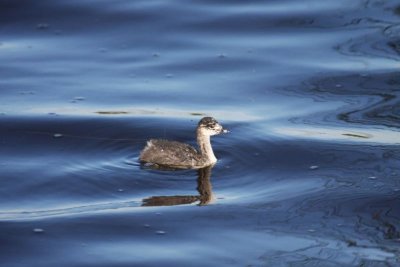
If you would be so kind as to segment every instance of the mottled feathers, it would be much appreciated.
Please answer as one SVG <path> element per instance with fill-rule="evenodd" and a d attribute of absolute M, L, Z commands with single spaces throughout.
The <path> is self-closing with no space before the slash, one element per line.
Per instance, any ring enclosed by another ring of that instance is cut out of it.
<path fill-rule="evenodd" d="M 143 150 L 140 155 L 140 161 L 145 162 L 161 165 L 179 168 L 191 168 L 196 167 L 196 163 L 200 161 L 201 156 L 196 149 L 191 146 L 187 144 L 175 141 L 171 141 L 159 139 L 152 139 L 148 141 L 146 146 Z M 176 163 L 179 162 L 179 165 Z"/>

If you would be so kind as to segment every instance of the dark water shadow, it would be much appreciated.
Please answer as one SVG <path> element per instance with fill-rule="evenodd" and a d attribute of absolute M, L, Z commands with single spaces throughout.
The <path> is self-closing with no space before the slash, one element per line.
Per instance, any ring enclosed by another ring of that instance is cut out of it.
<path fill-rule="evenodd" d="M 207 166 L 209 167 L 202 168 L 198 170 L 197 186 L 197 190 L 200 195 L 185 195 L 163 196 L 154 196 L 147 198 L 143 199 L 142 206 L 170 206 L 190 204 L 194 203 L 199 201 L 198 205 L 201 206 L 210 204 L 214 200 L 210 178 L 211 178 L 211 171 L 214 166 Z"/>

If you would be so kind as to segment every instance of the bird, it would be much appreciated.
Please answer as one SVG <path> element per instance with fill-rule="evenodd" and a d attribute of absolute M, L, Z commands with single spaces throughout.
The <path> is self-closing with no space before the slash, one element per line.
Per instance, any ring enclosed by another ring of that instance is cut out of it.
<path fill-rule="evenodd" d="M 214 117 L 203 117 L 199 122 L 196 130 L 198 149 L 195 148 L 187 144 L 180 142 L 161 139 L 150 139 L 140 154 L 140 162 L 153 167 L 163 167 L 175 169 L 197 169 L 213 165 L 218 161 L 214 154 L 210 140 L 210 137 L 216 135 L 230 132 L 222 127 Z"/>

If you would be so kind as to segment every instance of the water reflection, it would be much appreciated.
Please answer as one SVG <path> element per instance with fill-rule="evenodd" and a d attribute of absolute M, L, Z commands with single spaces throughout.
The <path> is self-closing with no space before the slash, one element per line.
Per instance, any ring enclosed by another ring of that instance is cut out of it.
<path fill-rule="evenodd" d="M 400 32 L 398 0 L 332 1 L 208 1 L 95 1 L 32 1 L 0 1 L 0 72 L 3 78 L 0 82 L 0 238 L 1 242 L 0 259 L 4 266 L 30 265 L 33 261 L 44 267 L 51 267 L 56 261 L 65 266 L 399 266 L 400 134 Z M 184 126 L 195 124 L 196 117 L 211 115 L 230 122 L 235 134 L 227 139 L 214 141 L 218 156 L 222 159 L 218 168 L 218 181 L 212 181 L 225 201 L 199 210 L 197 206 L 212 203 L 211 168 L 199 170 L 197 183 L 191 171 L 175 173 L 173 179 L 167 181 L 165 173 L 141 171 L 137 157 L 148 135 L 191 142 L 192 131 Z M 156 208 L 137 208 L 145 206 L 165 206 Z"/>
<path fill-rule="evenodd" d="M 214 199 L 212 190 L 212 186 L 210 181 L 212 166 L 207 166 L 209 167 L 202 168 L 198 170 L 197 186 L 197 190 L 199 193 L 199 195 L 186 195 L 164 196 L 154 196 L 144 199 L 143 198 L 142 206 L 171 206 L 189 204 L 199 201 L 199 206 L 207 205 L 211 203 Z"/>

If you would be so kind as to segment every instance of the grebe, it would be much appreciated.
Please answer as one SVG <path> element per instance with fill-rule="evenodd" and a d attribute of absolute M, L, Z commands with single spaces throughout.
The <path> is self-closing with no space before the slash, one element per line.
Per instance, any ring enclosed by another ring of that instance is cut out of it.
<path fill-rule="evenodd" d="M 212 117 L 204 117 L 199 122 L 196 130 L 197 136 L 197 140 L 199 151 L 198 151 L 193 147 L 187 144 L 180 142 L 156 139 L 152 139 L 147 142 L 147 144 L 140 154 L 140 162 L 149 163 L 157 166 L 182 169 L 201 168 L 215 164 L 217 160 L 214 154 L 210 141 L 210 136 L 228 132 Z"/>

